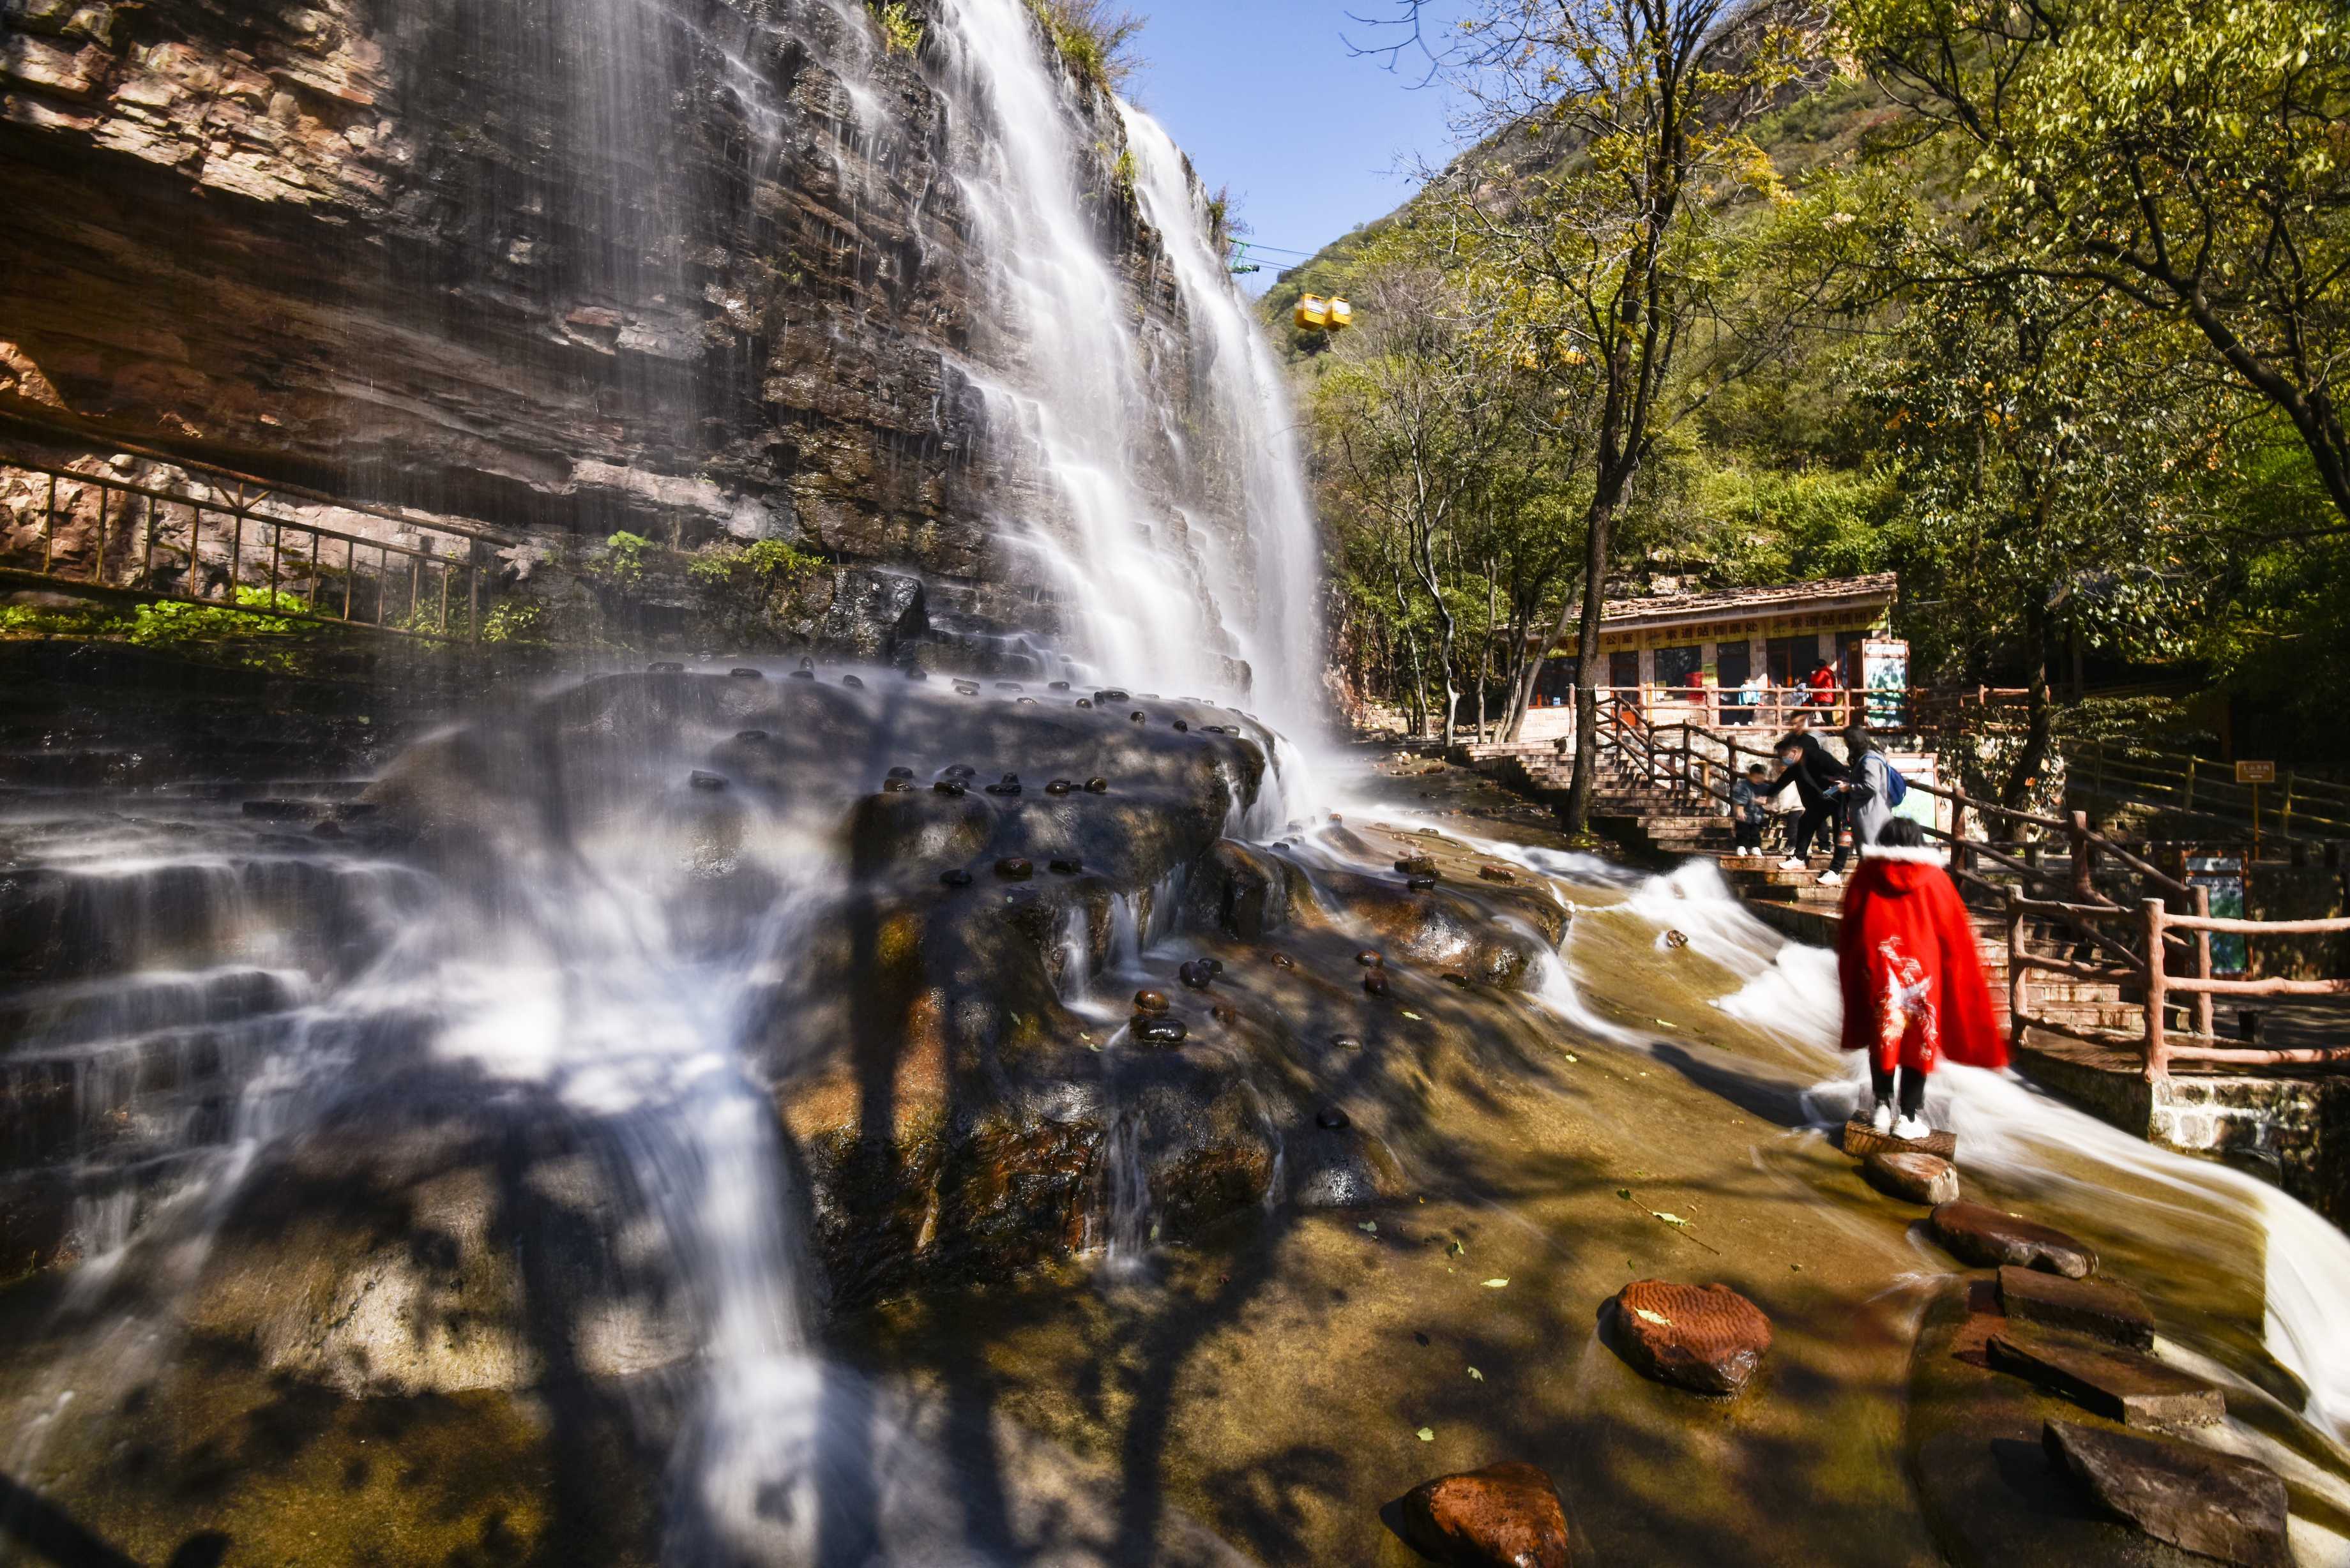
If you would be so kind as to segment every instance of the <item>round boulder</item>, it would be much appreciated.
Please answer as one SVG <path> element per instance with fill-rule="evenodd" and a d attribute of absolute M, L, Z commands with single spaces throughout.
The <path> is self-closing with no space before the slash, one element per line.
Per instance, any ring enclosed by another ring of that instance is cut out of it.
<path fill-rule="evenodd" d="M 2064 1232 L 1981 1203 L 1960 1200 L 1945 1202 L 1934 1209 L 1930 1221 L 1937 1240 L 1952 1255 L 1975 1267 L 2015 1266 L 2056 1274 L 2068 1279 L 2084 1279 L 2096 1271 L 2098 1260 L 2094 1249 Z"/>
<path fill-rule="evenodd" d="M 1565 1568 L 1570 1561 L 1569 1535 L 1564 1508 L 1547 1473 L 1531 1464 L 1511 1461 L 1428 1480 L 1406 1495 L 1399 1506 L 1402 1535 L 1416 1551 L 1440 1563 L 1464 1568 Z"/>
<path fill-rule="evenodd" d="M 1609 1303 L 1619 1354 L 1638 1371 L 1660 1381 L 1706 1395 L 1729 1396 L 1741 1392 L 1759 1367 L 1773 1340 L 1769 1320 L 1756 1305 L 1725 1285 L 1702 1286 L 1645 1279 L 1627 1285 Z"/>
<path fill-rule="evenodd" d="M 1878 1149 L 1870 1153 L 1863 1162 L 1863 1175 L 1873 1185 L 1891 1196 L 1919 1205 L 1937 1206 L 1956 1202 L 1960 1191 L 1957 1169 L 1949 1160 L 1918 1150 Z"/>

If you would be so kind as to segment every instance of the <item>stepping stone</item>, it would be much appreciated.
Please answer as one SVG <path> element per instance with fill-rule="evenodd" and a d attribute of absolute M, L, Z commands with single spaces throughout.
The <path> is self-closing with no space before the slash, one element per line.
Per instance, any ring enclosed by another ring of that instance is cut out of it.
<path fill-rule="evenodd" d="M 1976 1267 L 2027 1267 L 2078 1281 L 2095 1272 L 2098 1261 L 2095 1250 L 2061 1231 L 1981 1203 L 1951 1200 L 1938 1207 L 1930 1219 L 1937 1239 L 1953 1255 Z"/>
<path fill-rule="evenodd" d="M 1719 1283 L 1700 1286 L 1645 1279 L 1627 1285 L 1610 1303 L 1627 1361 L 1652 1378 L 1704 1394 L 1724 1396 L 1740 1393 L 1759 1367 L 1772 1340 L 1771 1325 L 1762 1311 L 1737 1293 Z"/>
<path fill-rule="evenodd" d="M 2043 1447 L 2053 1463 L 2079 1481 L 2103 1508 L 2157 1540 L 2243 1568 L 2292 1568 L 2293 1560 L 2287 1540 L 2288 1493 L 2284 1482 L 2264 1465 L 2186 1442 L 2100 1430 L 2052 1419 L 2043 1429 Z"/>
<path fill-rule="evenodd" d="M 1569 1537 L 1563 1507 L 1550 1478 L 1540 1468 L 1522 1462 L 1502 1462 L 1472 1471 L 1440 1477 L 1422 1483 L 1402 1498 L 1399 1507 L 1404 1541 L 1423 1555 L 1456 1568 L 1566 1568 L 1570 1561 Z"/>
<path fill-rule="evenodd" d="M 1396 870 L 1409 877 L 1431 876 L 1436 873 L 1437 868 L 1433 859 L 1424 857 L 1415 857 L 1398 860 L 1394 863 Z"/>
<path fill-rule="evenodd" d="M 2201 1426 L 2218 1424 L 2225 1416 L 2220 1389 L 2202 1379 L 2137 1351 L 2100 1343 L 2082 1336 L 2011 1323 L 1987 1341 L 1990 1364 L 2075 1402 L 2095 1414 L 2127 1426 Z"/>
<path fill-rule="evenodd" d="M 1929 1154 L 1909 1150 L 1877 1150 L 1865 1157 L 1862 1167 L 1864 1176 L 1879 1189 L 1907 1201 L 1928 1206 L 1950 1205 L 1960 1197 L 1958 1169 L 1948 1160 Z"/>
<path fill-rule="evenodd" d="M 1922 1139 L 1906 1140 L 1894 1137 L 1888 1133 L 1877 1133 L 1866 1119 L 1856 1117 L 1846 1123 L 1842 1132 L 1841 1147 L 1846 1155 L 1858 1159 L 1878 1150 L 1924 1152 L 1947 1160 L 1956 1161 L 1956 1139 L 1954 1132 L 1937 1129 Z"/>
<path fill-rule="evenodd" d="M 2002 1308 L 2009 1318 L 2058 1329 L 2077 1331 L 2110 1343 L 2142 1350 L 2152 1346 L 2154 1326 L 2150 1312 L 2136 1290 L 2115 1281 L 2076 1280 L 2010 1265 L 1999 1269 L 1999 1287 Z"/>

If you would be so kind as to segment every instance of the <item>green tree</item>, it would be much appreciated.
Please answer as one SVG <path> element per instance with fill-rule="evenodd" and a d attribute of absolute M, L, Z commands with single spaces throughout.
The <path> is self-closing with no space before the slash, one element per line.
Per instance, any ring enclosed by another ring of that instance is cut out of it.
<path fill-rule="evenodd" d="M 2151 322 L 2177 326 L 2198 359 L 2279 410 L 2303 442 L 2336 514 L 2328 526 L 2350 533 L 2350 450 L 2334 380 L 2350 350 L 2350 41 L 2341 0 L 1848 0 L 1851 45 L 1929 137 L 1960 152 L 1965 197 L 1933 269 L 1946 278 L 2032 275 L 2078 296 L 2128 304 Z"/>
<path fill-rule="evenodd" d="M 2137 658 L 2175 658 L 2188 649 L 2209 612 L 2214 576 L 2213 484 L 2235 430 L 2227 399 L 2210 389 L 2137 369 L 2139 354 L 2158 365 L 2168 357 L 2162 344 L 2124 348 L 2130 314 L 2125 302 L 2073 295 L 2038 277 L 2020 275 L 1991 283 L 1957 284 L 1923 291 L 1906 310 L 1860 400 L 1887 435 L 1900 508 L 1891 524 L 1893 554 L 1902 567 L 1905 610 L 1921 670 L 1945 678 L 1979 678 L 1996 663 L 2020 664 L 2026 672 L 2028 731 L 2002 790 L 2002 805 L 2020 809 L 2048 756 L 2054 727 L 2053 663 L 2065 649 L 2098 648 Z"/>
<path fill-rule="evenodd" d="M 1575 761 L 1566 815 L 1570 832 L 1586 827 L 1596 768 L 1598 647 L 1617 521 L 1661 433 L 1783 347 L 1784 314 L 1755 308 L 1755 265 L 1769 249 L 1744 212 L 1782 195 L 1772 162 L 1743 129 L 1816 58 L 1822 18 L 1806 5 L 1771 3 L 1742 7 L 1727 0 L 1473 0 L 1434 60 L 1479 107 L 1480 128 L 1503 139 L 1435 190 L 1425 217 L 1486 282 L 1497 330 L 1516 335 L 1534 355 L 1595 368 L 1596 389 L 1580 603 L 1563 604 L 1553 637 L 1578 626 Z M 1424 0 L 1404 0 L 1402 23 L 1420 43 Z M 1528 664 L 1512 709 L 1522 715 L 1537 670 Z M 1495 168 L 1500 151 L 1516 156 L 1516 168 Z"/>

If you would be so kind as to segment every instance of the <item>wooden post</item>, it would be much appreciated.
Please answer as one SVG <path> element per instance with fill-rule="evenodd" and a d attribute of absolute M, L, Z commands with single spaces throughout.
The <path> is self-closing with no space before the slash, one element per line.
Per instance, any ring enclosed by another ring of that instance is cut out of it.
<path fill-rule="evenodd" d="M 2094 861 L 2088 817 L 2085 810 L 2069 813 L 2067 831 L 2071 845 L 2073 888 L 2075 901 L 2085 904 L 2098 902 L 2093 881 Z"/>
<path fill-rule="evenodd" d="M 2006 893 L 2011 1027 L 2010 1041 L 2019 1041 L 2028 1020 L 2027 970 L 2024 963 L 2026 950 L 2024 934 L 2023 895 L 2021 889 L 2010 888 Z"/>
<path fill-rule="evenodd" d="M 2279 832 L 2281 836 L 2290 839 L 2292 836 L 2291 826 L 2295 783 L 2295 775 L 2293 771 L 2288 769 L 2284 775 Z"/>
<path fill-rule="evenodd" d="M 2208 1041 L 2216 1036 L 2214 1014 L 2215 999 L 2211 992 L 2196 992 L 2192 1012 L 2194 1033 L 2202 1039 Z M 2199 981 L 2209 981 L 2212 976 L 2212 936 L 2207 929 L 2195 931 L 2194 975 Z M 2192 888 L 2192 912 L 2199 919 L 2209 919 L 2210 913 L 2210 889 L 2203 885 Z"/>
<path fill-rule="evenodd" d="M 2190 755 L 2188 760 L 2185 776 L 2184 805 L 2189 808 L 2193 807 L 2198 773 L 2198 759 Z"/>
<path fill-rule="evenodd" d="M 2168 1049 L 2166 1032 L 2167 981 L 2164 952 L 2166 909 L 2160 898 L 2147 898 L 2143 903 L 2145 953 L 2145 1078 L 2150 1085 L 2167 1080 Z"/>

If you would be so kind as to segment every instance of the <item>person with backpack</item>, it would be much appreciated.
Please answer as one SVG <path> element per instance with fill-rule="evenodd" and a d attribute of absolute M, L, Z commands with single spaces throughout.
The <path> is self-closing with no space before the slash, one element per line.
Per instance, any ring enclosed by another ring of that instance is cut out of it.
<path fill-rule="evenodd" d="M 1866 723 L 1856 721 L 1846 728 L 1846 767 L 1854 774 L 1855 787 L 1846 794 L 1847 821 L 1861 856 L 1867 855 L 1908 794 L 1907 780 L 1893 768 Z"/>
<path fill-rule="evenodd" d="M 1845 1051 L 1866 1053 L 1874 1100 L 1869 1123 L 1877 1131 L 1913 1142 L 1932 1131 L 1924 1113 L 1927 1082 L 1943 1061 L 1998 1070 L 2008 1063 L 2008 1044 L 1986 978 L 1973 925 L 1938 851 L 1926 848 L 1922 828 L 1908 819 L 1892 818 L 1862 860 L 1845 897 L 1838 944 L 1838 970 L 1845 1011 L 1840 1044 Z"/>

